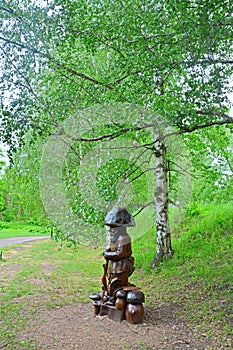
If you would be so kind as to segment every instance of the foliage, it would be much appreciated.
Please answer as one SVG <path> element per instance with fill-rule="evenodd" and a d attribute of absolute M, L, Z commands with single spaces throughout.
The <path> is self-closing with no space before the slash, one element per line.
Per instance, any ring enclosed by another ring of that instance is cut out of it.
<path fill-rule="evenodd" d="M 5 172 L 2 176 L 1 183 L 1 195 L 3 196 L 5 205 L 2 209 L 2 220 L 11 221 L 22 221 L 34 224 L 44 224 L 48 222 L 45 215 L 40 192 L 39 185 L 39 167 L 41 155 L 41 146 L 39 142 L 33 145 L 30 143 L 30 134 L 25 142 L 24 147 L 14 154 L 14 164 L 6 168 Z"/>
<path fill-rule="evenodd" d="M 221 126 L 216 126 L 187 135 L 186 136 L 186 143 L 190 149 L 189 153 L 192 158 L 193 170 L 193 201 L 199 203 L 214 202 L 218 203 L 232 201 L 232 190 L 233 156 L 231 144 L 232 144 L 232 135 L 228 128 Z M 208 158 L 206 155 L 206 149 L 208 152 Z"/>
<path fill-rule="evenodd" d="M 227 112 L 229 105 L 227 92 L 230 91 L 229 81 L 232 75 L 232 48 L 231 44 L 232 30 L 232 5 L 227 1 L 215 1 L 214 5 L 207 0 L 201 3 L 193 1 L 184 2 L 180 0 L 144 3 L 140 1 L 128 1 L 120 6 L 118 1 L 106 0 L 101 3 L 97 0 L 88 1 L 58 1 L 54 0 L 43 7 L 39 4 L 13 1 L 9 4 L 5 0 L 1 12 L 2 37 L 1 54 L 3 64 L 1 89 L 3 100 L 3 125 L 2 136 L 12 144 L 17 134 L 18 141 L 29 127 L 40 131 L 53 130 L 59 120 L 63 120 L 79 108 L 112 101 L 131 102 L 141 105 L 148 106 L 169 120 L 181 130 L 191 129 L 202 124 L 228 121 Z M 7 103 L 6 91 L 10 91 L 10 99 Z"/>
<path fill-rule="evenodd" d="M 84 121 L 78 112 L 86 107 L 126 102 L 145 107 L 169 121 L 176 131 L 184 135 L 183 139 L 190 151 L 195 168 L 194 201 L 227 197 L 232 187 L 230 173 L 222 175 L 231 162 L 232 153 L 229 149 L 231 126 L 228 133 L 221 125 L 233 123 L 228 113 L 231 105 L 229 98 L 233 68 L 232 61 L 232 6 L 229 1 L 204 2 L 175 0 L 145 3 L 139 0 L 120 2 L 115 0 L 67 1 L 56 0 L 45 3 L 21 1 L 4 1 L 1 7 L 0 25 L 2 33 L 0 37 L 1 74 L 1 139 L 10 145 L 12 151 L 25 143 L 14 160 L 15 164 L 6 174 L 6 196 L 7 206 L 4 214 L 6 219 L 45 220 L 38 186 L 39 152 L 36 156 L 30 155 L 31 150 L 27 140 L 28 130 L 30 130 L 30 141 L 40 144 L 47 136 L 61 132 L 60 124 L 72 116 L 76 116 L 81 125 Z M 74 161 L 74 153 L 68 160 L 64 171 L 65 189 L 74 211 L 84 213 L 87 222 L 97 223 L 104 220 L 101 212 L 89 204 L 80 194 L 79 188 L 74 184 L 79 180 L 75 166 L 80 164 L 79 158 Z M 127 177 L 126 165 L 125 158 L 115 173 L 112 159 L 98 171 L 97 185 L 99 191 L 108 204 L 118 195 L 114 181 Z M 174 166 L 175 159 L 169 156 L 170 198 L 176 205 L 180 197 L 185 196 L 185 184 L 182 196 L 178 196 L 181 186 L 178 178 L 179 166 Z M 129 128 L 125 133 L 125 122 L 123 117 L 120 125 L 111 124 L 112 138 L 126 138 L 133 131 Z M 93 128 L 90 124 L 88 133 L 80 136 L 96 137 L 109 131 L 107 119 L 103 129 Z M 139 191 L 145 184 L 142 176 L 133 186 L 137 194 L 137 202 L 144 201 L 145 191 Z M 140 130 L 136 140 L 147 145 L 145 136 Z M 87 147 L 83 141 L 81 146 L 84 153 L 93 147 L 90 143 Z M 22 152 L 28 152 L 28 161 L 21 161 Z M 215 158 L 222 164 L 216 168 L 212 167 Z M 215 124 L 222 127 L 205 131 Z M 118 159 L 123 159 L 120 153 Z"/>
<path fill-rule="evenodd" d="M 148 194 L 147 184 L 146 167 L 143 163 L 145 160 L 145 154 L 149 154 L 151 150 L 141 152 L 135 151 L 136 155 L 132 154 L 130 157 L 122 153 L 120 149 L 123 145 L 128 146 L 129 152 L 133 152 L 133 147 L 127 144 L 123 135 L 119 139 L 119 146 L 115 145 L 116 149 L 114 154 L 107 142 L 103 143 L 102 141 L 84 143 L 78 142 L 73 144 L 66 159 L 66 163 L 64 169 L 64 178 L 66 195 L 69 199 L 70 205 L 74 212 L 80 215 L 85 221 L 103 226 L 106 211 L 103 211 L 103 207 L 98 207 L 99 202 L 93 199 L 95 190 L 97 197 L 99 197 L 109 211 L 113 203 L 117 205 L 122 205 L 119 198 L 121 193 L 126 197 L 130 185 L 132 193 L 128 205 L 129 211 L 136 211 L 140 205 L 146 202 Z M 127 134 L 127 138 L 129 142 L 136 141 L 139 146 L 146 140 L 151 141 L 151 137 L 142 130 L 137 136 L 132 132 Z M 92 172 L 95 177 L 95 189 L 93 189 L 93 177 L 90 182 L 82 183 L 83 172 L 85 157 L 88 161 L 86 166 L 89 173 Z M 113 127 L 109 131 L 109 127 L 105 126 L 98 133 L 101 135 L 116 131 Z M 91 169 L 90 162 L 94 163 L 92 157 L 96 158 L 98 163 L 94 171 Z M 85 191 L 82 187 L 88 187 L 88 191 Z M 91 195 L 87 196 L 89 191 Z"/>

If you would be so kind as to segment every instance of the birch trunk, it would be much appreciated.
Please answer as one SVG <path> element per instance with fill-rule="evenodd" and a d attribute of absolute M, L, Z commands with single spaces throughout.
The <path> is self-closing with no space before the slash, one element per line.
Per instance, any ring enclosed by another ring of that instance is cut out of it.
<path fill-rule="evenodd" d="M 156 228 L 157 240 L 156 255 L 152 262 L 152 268 L 155 268 L 160 262 L 163 258 L 168 256 L 172 254 L 170 229 L 168 213 L 168 191 L 167 176 L 166 153 L 166 149 L 164 141 L 163 135 L 158 133 L 155 134 L 154 151 L 156 161 L 156 173 L 155 171 L 156 179 L 156 188 L 154 196 L 154 200 L 156 209 Z"/>

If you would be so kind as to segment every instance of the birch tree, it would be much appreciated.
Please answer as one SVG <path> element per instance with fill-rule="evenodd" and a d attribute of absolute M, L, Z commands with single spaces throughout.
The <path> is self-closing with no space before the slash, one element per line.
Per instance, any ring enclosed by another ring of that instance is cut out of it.
<path fill-rule="evenodd" d="M 226 0 L 206 1 L 201 2 L 193 0 L 151 1 L 120 1 L 110 0 L 52 1 L 46 4 L 20 2 L 3 0 L 1 7 L 1 24 L 2 32 L 0 36 L 2 65 L 1 73 L 2 111 L 2 140 L 16 146 L 22 141 L 26 130 L 32 130 L 38 135 L 52 134 L 56 129 L 59 122 L 66 119 L 76 109 L 114 102 L 133 103 L 150 109 L 169 121 L 178 133 L 185 135 L 218 125 L 226 125 L 231 128 L 232 118 L 229 114 L 230 107 L 229 94 L 232 90 L 233 59 L 232 54 L 232 4 Z M 172 252 L 168 215 L 167 164 L 165 160 L 166 141 L 161 137 L 155 137 L 153 149 L 156 160 L 156 188 L 155 193 L 157 240 L 157 251 L 153 264 L 153 268 L 165 256 L 169 256 Z M 101 135 L 105 139 L 125 133 L 125 125 L 110 135 Z"/>

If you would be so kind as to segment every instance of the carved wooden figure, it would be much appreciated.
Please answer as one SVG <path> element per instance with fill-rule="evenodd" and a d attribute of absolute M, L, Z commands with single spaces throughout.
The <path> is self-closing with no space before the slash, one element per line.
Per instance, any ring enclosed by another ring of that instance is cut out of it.
<path fill-rule="evenodd" d="M 102 293 L 91 294 L 90 297 L 93 301 L 94 309 L 94 314 L 107 315 L 113 320 L 119 322 L 125 319 L 129 322 L 134 324 L 143 322 L 144 310 L 142 303 L 144 302 L 144 294 L 137 288 L 133 285 L 129 283 L 128 279 L 132 274 L 134 270 L 134 259 L 132 256 L 131 239 L 126 230 L 126 227 L 135 226 L 135 222 L 131 214 L 124 208 L 113 208 L 107 215 L 105 219 L 105 223 L 107 230 L 106 248 L 103 255 L 106 261 L 103 266 L 104 272 L 102 279 Z"/>

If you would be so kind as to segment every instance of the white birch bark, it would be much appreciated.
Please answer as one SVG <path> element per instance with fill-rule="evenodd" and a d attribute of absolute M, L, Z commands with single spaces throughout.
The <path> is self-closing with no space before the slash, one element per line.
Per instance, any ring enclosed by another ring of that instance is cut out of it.
<path fill-rule="evenodd" d="M 166 154 L 166 150 L 163 135 L 159 132 L 155 133 L 154 152 L 156 160 L 156 169 L 155 173 L 156 179 L 156 189 L 154 195 L 154 199 L 156 210 L 156 230 L 157 240 L 156 255 L 152 263 L 152 268 L 155 268 L 163 258 L 172 254 L 171 241 L 170 229 L 168 213 L 168 192 L 167 175 Z"/>

